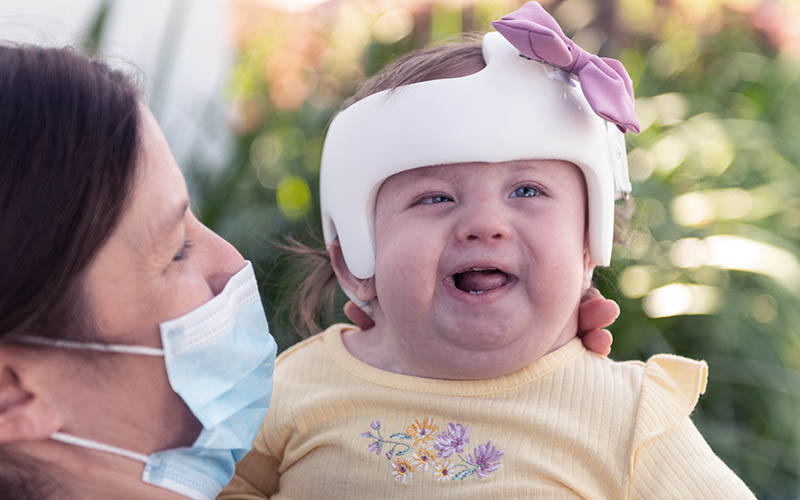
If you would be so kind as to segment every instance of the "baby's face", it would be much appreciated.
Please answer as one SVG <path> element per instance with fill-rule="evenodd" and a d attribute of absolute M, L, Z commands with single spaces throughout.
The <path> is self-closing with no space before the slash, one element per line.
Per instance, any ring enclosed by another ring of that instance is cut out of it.
<path fill-rule="evenodd" d="M 470 379 L 503 375 L 525 367 L 539 357 L 563 345 L 577 334 L 577 309 L 582 292 L 588 285 L 587 271 L 591 270 L 585 239 L 586 186 L 580 169 L 568 162 L 551 160 L 530 160 L 513 162 L 456 164 L 415 169 L 392 176 L 381 186 L 376 205 L 376 253 L 375 290 L 377 297 L 376 322 L 381 334 L 387 335 L 397 360 L 410 366 L 403 372 L 438 378 Z"/>

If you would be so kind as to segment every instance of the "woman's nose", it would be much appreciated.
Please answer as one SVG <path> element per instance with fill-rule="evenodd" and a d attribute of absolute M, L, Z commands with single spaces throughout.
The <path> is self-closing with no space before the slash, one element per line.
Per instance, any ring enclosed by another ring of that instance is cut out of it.
<path fill-rule="evenodd" d="M 477 204 L 465 210 L 462 215 L 456 233 L 456 237 L 459 242 L 474 242 L 481 241 L 485 242 L 496 241 L 501 241 L 507 239 L 511 236 L 511 229 L 510 224 L 502 209 L 494 204 L 489 202 Z"/>
<path fill-rule="evenodd" d="M 206 233 L 208 240 L 208 252 L 206 256 L 205 271 L 207 282 L 211 290 L 215 296 L 221 292 L 232 276 L 242 269 L 245 265 L 245 261 L 242 255 L 227 241 L 209 229 L 204 226 L 203 229 Z"/>

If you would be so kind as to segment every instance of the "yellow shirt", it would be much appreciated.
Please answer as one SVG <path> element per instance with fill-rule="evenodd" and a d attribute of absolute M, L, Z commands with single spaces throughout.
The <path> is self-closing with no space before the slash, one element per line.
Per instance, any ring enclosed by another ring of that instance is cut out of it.
<path fill-rule="evenodd" d="M 705 388 L 707 364 L 671 355 L 656 355 L 647 362 L 615 362 L 586 351 L 577 339 L 537 360 L 527 368 L 502 377 L 472 381 L 455 381 L 419 378 L 382 371 L 351 356 L 341 341 L 341 332 L 352 326 L 338 325 L 289 349 L 276 362 L 272 404 L 251 452 L 236 466 L 236 476 L 218 499 L 377 499 L 400 498 L 427 499 L 754 499 L 748 488 L 711 450 L 688 417 Z"/>

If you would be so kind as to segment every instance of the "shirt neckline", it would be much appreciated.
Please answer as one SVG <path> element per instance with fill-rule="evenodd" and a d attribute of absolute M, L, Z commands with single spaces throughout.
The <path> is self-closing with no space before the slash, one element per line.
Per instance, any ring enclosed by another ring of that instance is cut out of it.
<path fill-rule="evenodd" d="M 461 396 L 476 396 L 507 391 L 534 381 L 564 366 L 586 352 L 580 339 L 576 338 L 559 348 L 541 357 L 525 368 L 507 375 L 487 379 L 471 380 L 448 380 L 427 378 L 400 374 L 383 370 L 370 365 L 358 359 L 349 352 L 342 341 L 342 332 L 357 328 L 346 324 L 335 324 L 320 334 L 322 342 L 327 353 L 339 367 L 356 377 L 371 383 L 393 389 L 434 394 Z"/>

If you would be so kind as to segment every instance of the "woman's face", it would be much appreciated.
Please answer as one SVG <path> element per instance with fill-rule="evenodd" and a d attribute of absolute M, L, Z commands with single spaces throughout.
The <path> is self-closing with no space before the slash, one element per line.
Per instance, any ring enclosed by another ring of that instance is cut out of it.
<path fill-rule="evenodd" d="M 244 267 L 244 260 L 236 249 L 197 220 L 190 210 L 185 182 L 160 129 L 150 112 L 142 105 L 142 132 L 139 162 L 129 202 L 117 226 L 88 269 L 85 281 L 87 313 L 101 342 L 144 346 L 161 347 L 159 323 L 178 317 L 200 306 L 219 293 L 232 275 Z M 96 376 L 102 377 L 103 383 L 96 384 L 90 404 L 93 411 L 106 416 L 102 427 L 111 431 L 98 436 L 98 427 L 88 428 L 88 419 L 75 420 L 75 428 L 62 430 L 144 453 L 175 446 L 191 444 L 202 428 L 169 384 L 163 358 L 131 355 L 101 354 Z M 135 439 L 140 430 L 147 437 Z M 125 425 L 131 426 L 126 435 Z"/>

